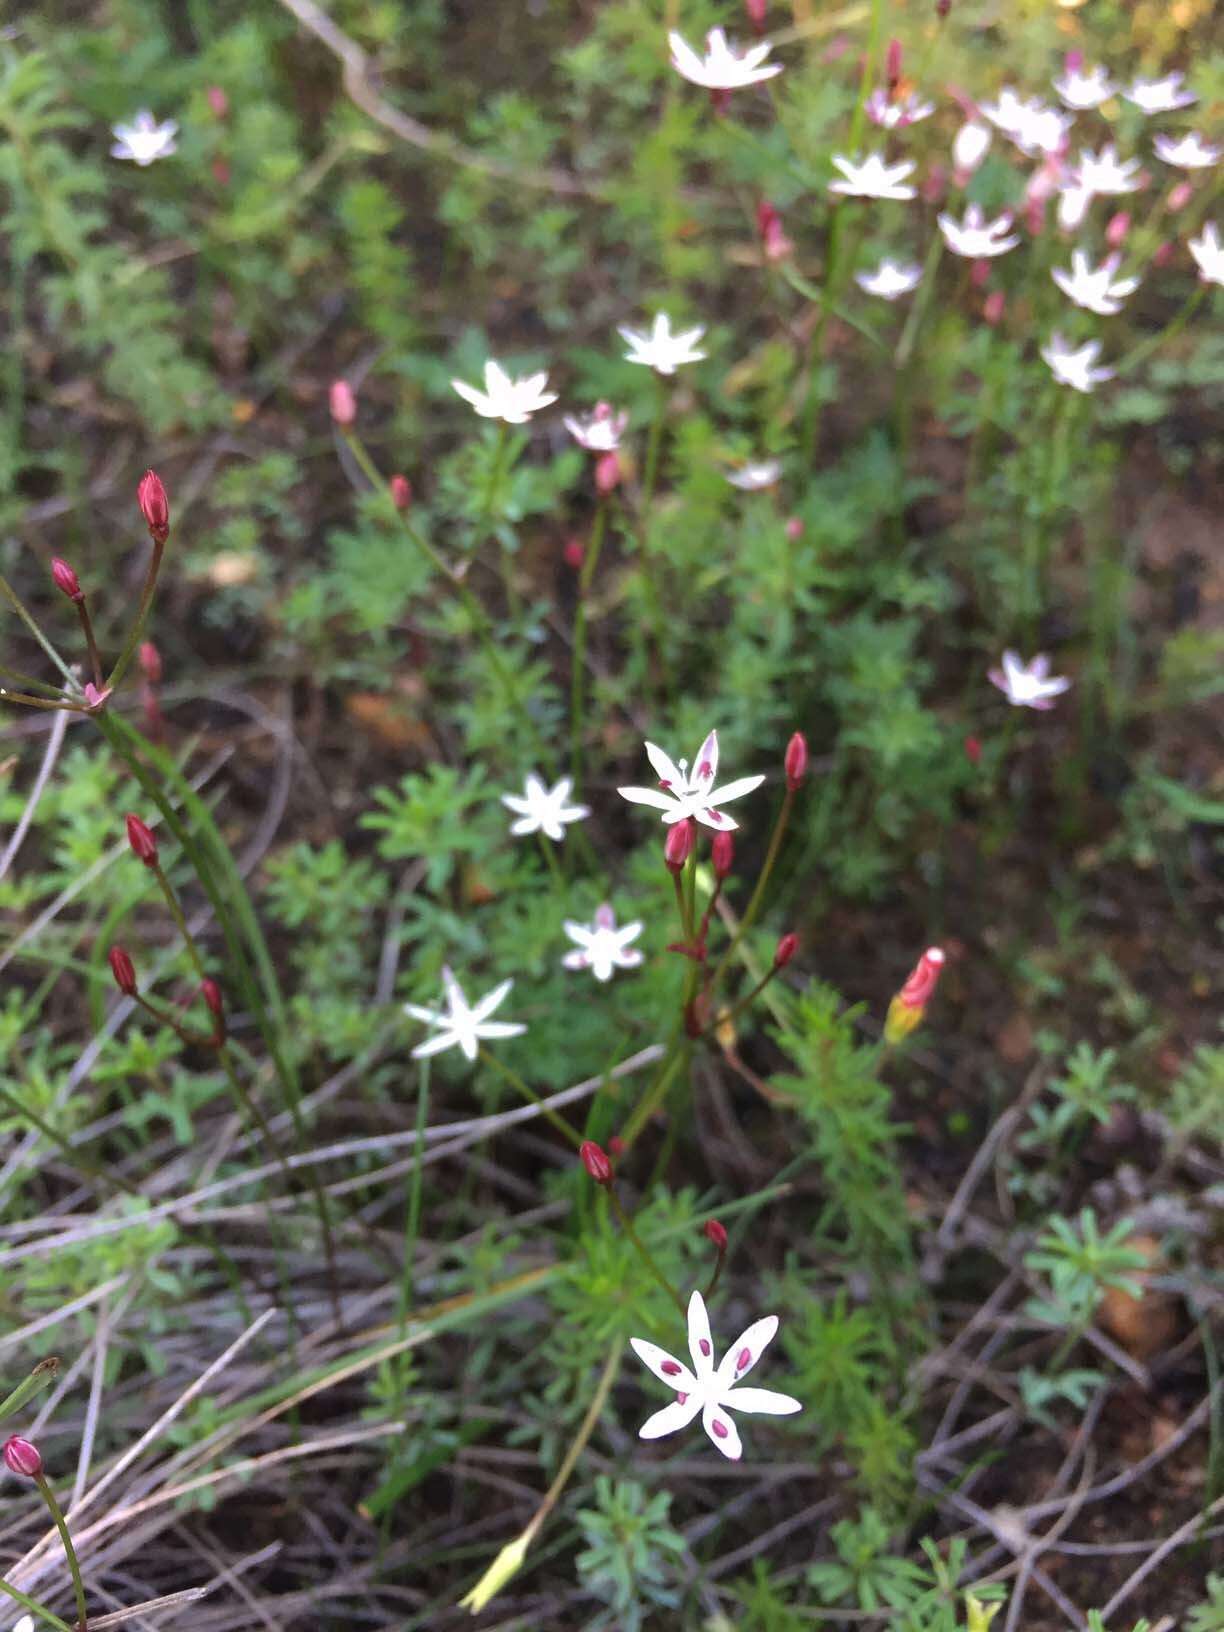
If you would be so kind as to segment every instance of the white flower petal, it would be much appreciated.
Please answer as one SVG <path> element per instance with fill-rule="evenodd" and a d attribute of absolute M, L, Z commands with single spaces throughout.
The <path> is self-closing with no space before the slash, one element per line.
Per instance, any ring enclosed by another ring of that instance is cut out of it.
<path fill-rule="evenodd" d="M 718 1381 L 723 1388 L 729 1388 L 739 1380 L 749 1374 L 777 1332 L 778 1317 L 770 1315 L 751 1324 L 727 1350 L 718 1368 Z"/>
<path fill-rule="evenodd" d="M 694 1289 L 690 1297 L 687 1312 L 688 1345 L 697 1377 L 702 1379 L 712 1376 L 714 1372 L 711 1332 L 707 1309 L 700 1291 Z"/>
<path fill-rule="evenodd" d="M 707 1403 L 702 1410 L 703 1427 L 717 1449 L 730 1460 L 739 1460 L 742 1456 L 742 1445 L 737 1427 L 727 1410 L 714 1403 Z"/>
<path fill-rule="evenodd" d="M 672 1402 L 649 1417 L 639 1430 L 639 1439 L 652 1440 L 664 1437 L 687 1427 L 703 1407 L 700 1392 L 688 1395 L 683 1403 L 678 1400 Z"/>
<path fill-rule="evenodd" d="M 636 1355 L 656 1377 L 670 1388 L 691 1393 L 699 1388 L 698 1380 L 685 1364 L 654 1343 L 638 1338 L 630 1338 L 630 1345 Z"/>
<path fill-rule="evenodd" d="M 803 1410 L 802 1403 L 788 1395 L 770 1390 L 752 1387 L 746 1388 L 736 1387 L 725 1396 L 725 1403 L 728 1409 L 753 1414 L 778 1415 L 789 1415 Z"/>

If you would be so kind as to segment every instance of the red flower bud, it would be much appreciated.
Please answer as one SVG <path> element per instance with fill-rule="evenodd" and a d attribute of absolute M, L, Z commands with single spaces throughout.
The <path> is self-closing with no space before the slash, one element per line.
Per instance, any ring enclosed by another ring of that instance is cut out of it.
<path fill-rule="evenodd" d="M 159 477 L 151 469 L 146 471 L 138 486 L 138 504 L 151 536 L 156 544 L 163 545 L 169 536 L 169 511 L 166 491 Z"/>
<path fill-rule="evenodd" d="M 1131 215 L 1125 211 L 1119 211 L 1112 215 L 1106 226 L 1105 233 L 1106 244 L 1113 249 L 1119 249 L 1125 240 L 1131 224 Z"/>
<path fill-rule="evenodd" d="M 732 832 L 727 829 L 716 832 L 711 845 L 711 859 L 716 878 L 721 881 L 726 879 L 732 869 L 734 861 L 734 842 Z"/>
<path fill-rule="evenodd" d="M 1187 205 L 1193 196 L 1193 188 L 1190 182 L 1182 180 L 1175 185 L 1170 191 L 1167 201 L 1167 207 L 1170 212 L 1177 212 Z"/>
<path fill-rule="evenodd" d="M 578 571 L 583 563 L 585 551 L 581 540 L 575 537 L 570 537 L 565 542 L 562 553 L 565 564 L 573 570 Z"/>
<path fill-rule="evenodd" d="M 889 93 L 895 93 L 901 79 L 902 63 L 902 46 L 900 41 L 894 38 L 889 41 L 886 56 L 886 80 Z"/>
<path fill-rule="evenodd" d="M 51 565 L 52 578 L 57 588 L 72 601 L 79 602 L 84 598 L 76 572 L 69 564 L 60 558 L 53 558 Z"/>
<path fill-rule="evenodd" d="M 946 18 L 950 13 L 952 0 L 937 0 L 935 9 L 937 17 L 942 20 Z"/>
<path fill-rule="evenodd" d="M 982 746 L 980 739 L 972 735 L 966 735 L 963 745 L 965 754 L 970 763 L 975 766 L 981 762 Z"/>
<path fill-rule="evenodd" d="M 795 516 L 790 516 L 785 523 L 785 537 L 792 542 L 797 542 L 804 534 L 804 523 L 801 517 Z"/>
<path fill-rule="evenodd" d="M 792 792 L 797 791 L 806 776 L 808 768 L 808 749 L 805 737 L 799 732 L 795 732 L 788 743 L 784 761 L 784 767 L 788 790 Z"/>
<path fill-rule="evenodd" d="M 702 1233 L 716 1248 L 720 1254 L 726 1251 L 728 1240 L 727 1233 L 723 1225 L 716 1220 L 712 1219 L 706 1221 L 702 1228 Z"/>
<path fill-rule="evenodd" d="M 3 1459 L 10 1472 L 29 1478 L 38 1478 L 43 1472 L 43 1461 L 40 1453 L 34 1444 L 23 1438 L 13 1435 L 5 1443 L 3 1449 Z"/>
<path fill-rule="evenodd" d="M 390 494 L 397 510 L 402 511 L 408 510 L 412 501 L 412 489 L 409 481 L 403 474 L 395 474 L 390 478 L 389 485 Z"/>
<path fill-rule="evenodd" d="M 161 683 L 163 671 L 161 656 L 156 646 L 150 640 L 140 643 L 138 655 L 139 666 L 144 677 L 152 686 Z"/>
<path fill-rule="evenodd" d="M 672 826 L 669 830 L 665 843 L 664 857 L 666 866 L 675 873 L 680 873 L 692 852 L 695 840 L 695 825 L 692 818 L 687 817 Z"/>
<path fill-rule="evenodd" d="M 923 1009 L 935 989 L 945 962 L 945 955 L 941 948 L 933 947 L 925 951 L 896 997 L 903 1008 Z"/>
<path fill-rule="evenodd" d="M 745 10 L 749 24 L 758 35 L 764 32 L 767 12 L 767 0 L 745 0 Z"/>
<path fill-rule="evenodd" d="M 613 450 L 600 455 L 594 463 L 594 482 L 597 493 L 605 496 L 613 491 L 620 482 L 622 472 L 618 452 Z"/>
<path fill-rule="evenodd" d="M 123 995 L 133 998 L 137 993 L 137 984 L 133 961 L 123 946 L 115 945 L 109 949 L 108 958 L 113 977 L 118 988 Z"/>
<path fill-rule="evenodd" d="M 793 958 L 799 947 L 799 937 L 793 932 L 788 932 L 779 939 L 774 956 L 774 969 L 780 969 L 786 966 Z"/>
<path fill-rule="evenodd" d="M 1157 267 L 1163 267 L 1172 261 L 1174 254 L 1174 244 L 1169 241 L 1165 241 L 1157 246 L 1152 257 L 1152 264 Z"/>
<path fill-rule="evenodd" d="M 1003 317 L 1005 306 L 1005 294 L 1003 290 L 997 288 L 989 293 L 983 305 L 983 317 L 986 323 L 992 327 L 997 325 Z"/>
<path fill-rule="evenodd" d="M 351 426 L 355 421 L 357 412 L 356 398 L 348 382 L 342 378 L 332 382 L 329 392 L 329 404 L 331 416 L 336 425 L 343 427 Z"/>
<path fill-rule="evenodd" d="M 223 996 L 219 984 L 209 976 L 201 982 L 200 993 L 205 1004 L 216 1020 L 219 1032 L 224 1032 L 225 1016 Z"/>
<path fill-rule="evenodd" d="M 126 819 L 126 829 L 129 844 L 135 857 L 148 867 L 156 866 L 158 859 L 158 847 L 156 838 L 152 831 L 140 818 L 133 814 L 127 814 Z"/>
<path fill-rule="evenodd" d="M 580 1148 L 580 1157 L 588 1175 L 598 1184 L 605 1187 L 611 1184 L 613 1176 L 612 1165 L 607 1155 L 601 1147 L 593 1141 L 588 1140 L 583 1142 Z"/>
<path fill-rule="evenodd" d="M 228 98 L 223 88 L 217 85 L 211 85 L 206 92 L 207 100 L 211 111 L 218 120 L 223 120 L 228 116 L 229 104 Z"/>

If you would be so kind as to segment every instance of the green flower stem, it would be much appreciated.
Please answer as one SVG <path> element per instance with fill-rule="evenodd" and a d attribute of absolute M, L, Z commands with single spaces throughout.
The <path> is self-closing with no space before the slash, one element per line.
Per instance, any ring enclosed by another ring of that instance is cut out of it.
<path fill-rule="evenodd" d="M 515 1072 L 500 1061 L 494 1054 L 484 1047 L 479 1046 L 479 1057 L 483 1063 L 490 1066 L 506 1081 L 511 1085 L 520 1096 L 540 1109 L 545 1117 L 563 1137 L 577 1149 L 581 1147 L 583 1138 L 562 1115 L 558 1113 Z"/>
<path fill-rule="evenodd" d="M 724 1009 L 714 1016 L 705 1024 L 698 1040 L 704 1039 L 714 1034 L 719 1027 L 731 1021 L 752 1004 L 779 971 L 779 967 L 775 962 L 754 985 L 746 995 L 738 999 L 730 1006 Z"/>
<path fill-rule="evenodd" d="M 31 1398 L 53 1382 L 59 1374 L 61 1367 L 58 1357 L 48 1356 L 36 1364 L 28 1376 L 8 1395 L 0 1403 L 0 1420 L 7 1418 L 25 1405 Z"/>
<path fill-rule="evenodd" d="M 83 634 L 85 639 L 94 683 L 100 691 L 103 686 L 101 662 L 94 631 L 86 600 L 83 595 L 76 603 Z"/>
<path fill-rule="evenodd" d="M 87 1608 L 83 1584 L 78 1562 L 63 1513 L 44 1473 L 39 1473 L 35 1478 L 35 1482 L 59 1533 L 72 1579 L 76 1600 L 78 1616 L 77 1632 L 87 1632 Z"/>
<path fill-rule="evenodd" d="M 607 497 L 601 495 L 596 510 L 590 538 L 584 558 L 578 584 L 573 636 L 571 690 L 571 775 L 576 791 L 580 786 L 583 764 L 585 660 L 589 593 L 607 529 L 608 506 Z"/>
<path fill-rule="evenodd" d="M 665 377 L 656 373 L 656 410 L 652 422 L 647 447 L 645 470 L 643 480 L 641 505 L 643 522 L 650 509 L 654 495 L 659 465 L 660 454 L 670 398 L 670 391 Z"/>
<path fill-rule="evenodd" d="M 503 421 L 498 424 L 497 438 L 486 491 L 484 508 L 486 521 L 492 524 L 505 474 L 506 457 L 509 446 L 509 426 Z M 501 575 L 510 616 L 516 620 L 521 616 L 522 603 L 515 580 L 512 554 L 504 538 L 498 533 L 497 538 Z"/>
<path fill-rule="evenodd" d="M 670 869 L 683 938 L 686 944 L 693 944 L 693 935 L 691 919 L 689 915 L 688 904 L 680 873 L 674 869 Z"/>
<path fill-rule="evenodd" d="M 154 540 L 152 553 L 136 615 L 119 658 L 112 669 L 106 683 L 109 688 L 117 687 L 131 661 L 144 630 L 146 620 L 156 588 L 165 545 Z"/>
<path fill-rule="evenodd" d="M 631 1219 L 620 1201 L 613 1184 L 607 1184 L 606 1191 L 611 1207 L 621 1228 L 634 1247 L 648 1271 L 674 1302 L 682 1317 L 686 1314 L 684 1303 L 680 1295 L 663 1274 L 654 1258 L 637 1233 Z"/>
<path fill-rule="evenodd" d="M 140 1195 L 139 1189 L 109 1168 L 104 1168 L 83 1157 L 67 1138 L 59 1132 L 6 1085 L 0 1081 L 0 1099 L 11 1107 L 14 1112 L 29 1123 L 46 1139 L 66 1156 L 75 1168 L 130 1195 Z"/>
<path fill-rule="evenodd" d="M 795 797 L 794 790 L 788 788 L 786 792 L 762 867 L 748 905 L 728 946 L 707 984 L 712 990 L 717 986 L 738 946 L 755 919 L 761 905 L 768 882 L 774 868 L 789 821 Z"/>
<path fill-rule="evenodd" d="M 7 701 L 42 710 L 57 711 L 84 714 L 92 712 L 87 706 L 67 700 L 52 700 L 35 697 L 25 693 L 9 691 L 0 687 L 0 697 Z"/>
<path fill-rule="evenodd" d="M 56 1629 L 56 1632 L 73 1632 L 69 1625 L 40 1602 L 0 1578 L 0 1591 L 27 1610 Z"/>
<path fill-rule="evenodd" d="M 424 1133 L 428 1118 L 430 1061 L 427 1056 L 420 1063 L 414 1158 L 406 1210 L 401 1272 L 399 1311 L 400 1330 L 402 1335 L 413 1297 L 413 1259 L 418 1236 L 423 1194 L 423 1160 L 425 1148 Z"/>
<path fill-rule="evenodd" d="M 676 1026 L 656 1078 L 639 1103 L 626 1124 L 623 1136 L 626 1149 L 631 1148 L 665 1097 L 673 1078 L 687 1057 L 682 1023 Z"/>
<path fill-rule="evenodd" d="M 563 904 L 567 893 L 566 881 L 557 854 L 557 847 L 541 829 L 536 829 L 536 835 L 557 892 Z"/>
<path fill-rule="evenodd" d="M 16 670 L 0 663 L 0 673 L 24 687 L 34 691 L 40 691 L 46 694 L 48 698 L 61 702 L 64 700 L 62 688 Z"/>
<path fill-rule="evenodd" d="M 17 613 L 35 639 L 72 688 L 76 689 L 77 683 L 71 669 L 48 639 L 4 576 L 0 574 L 0 592 Z"/>
<path fill-rule="evenodd" d="M 1138 344 L 1120 360 L 1116 366 L 1115 373 L 1121 377 L 1134 370 L 1156 350 L 1177 336 L 1185 327 L 1206 297 L 1208 290 L 1206 283 L 1200 282 L 1175 316 L 1166 327 Z"/>

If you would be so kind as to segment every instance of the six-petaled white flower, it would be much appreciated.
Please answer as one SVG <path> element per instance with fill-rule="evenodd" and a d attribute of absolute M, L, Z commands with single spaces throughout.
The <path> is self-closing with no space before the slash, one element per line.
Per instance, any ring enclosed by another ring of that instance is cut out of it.
<path fill-rule="evenodd" d="M 631 1348 L 652 1374 L 677 1393 L 674 1400 L 648 1418 L 639 1431 L 639 1438 L 652 1441 L 682 1430 L 700 1414 L 703 1428 L 717 1449 L 726 1457 L 737 1461 L 742 1455 L 742 1444 L 731 1411 L 777 1416 L 793 1414 L 803 1409 L 800 1400 L 771 1390 L 740 1386 L 778 1330 L 778 1318 L 772 1315 L 752 1323 L 728 1349 L 720 1364 L 715 1367 L 708 1314 L 700 1291 L 692 1291 L 687 1310 L 688 1343 L 692 1368 L 651 1342 L 632 1337 Z"/>
<path fill-rule="evenodd" d="M 725 478 L 730 484 L 743 491 L 759 491 L 774 486 L 780 477 L 782 469 L 781 461 L 775 459 L 747 463 L 738 469 L 727 473 Z"/>
<path fill-rule="evenodd" d="M 1050 659 L 1043 654 L 1036 655 L 1027 666 L 1015 652 L 1010 650 L 1003 653 L 1001 668 L 990 669 L 988 679 L 1004 693 L 1011 704 L 1046 711 L 1052 708 L 1054 699 L 1069 689 L 1072 682 L 1067 677 L 1050 676 Z"/>
<path fill-rule="evenodd" d="M 1054 332 L 1048 345 L 1041 349 L 1041 355 L 1058 381 L 1082 393 L 1089 393 L 1099 384 L 1114 377 L 1114 370 L 1095 366 L 1101 345 L 1100 340 L 1088 340 L 1078 347 L 1070 346 L 1060 334 Z"/>
<path fill-rule="evenodd" d="M 720 787 L 714 787 L 718 764 L 719 751 L 716 731 L 711 731 L 698 751 L 691 774 L 686 760 L 673 762 L 663 750 L 648 741 L 645 745 L 646 753 L 659 779 L 658 789 L 629 786 L 617 790 L 624 799 L 662 811 L 662 821 L 669 826 L 691 817 L 707 827 L 718 830 L 734 830 L 739 824 L 719 807 L 751 792 L 765 780 L 763 774 L 742 778 Z"/>
<path fill-rule="evenodd" d="M 961 125 L 953 144 L 952 155 L 954 170 L 958 179 L 962 181 L 979 166 L 990 146 L 992 138 L 989 127 L 972 118 Z"/>
<path fill-rule="evenodd" d="M 608 403 L 599 402 L 589 416 L 564 416 L 563 424 L 577 443 L 589 452 L 602 454 L 617 451 L 628 422 L 628 411 L 614 412 Z"/>
<path fill-rule="evenodd" d="M 564 827 L 589 815 L 589 808 L 584 805 L 568 803 L 573 786 L 571 777 L 562 777 L 550 790 L 534 772 L 526 776 L 524 794 L 520 796 L 507 794 L 501 796 L 501 803 L 517 816 L 510 829 L 512 835 L 521 836 L 540 831 L 556 843 L 564 837 Z"/>
<path fill-rule="evenodd" d="M 1184 75 L 1180 72 L 1173 72 L 1159 79 L 1151 80 L 1136 78 L 1132 85 L 1122 92 L 1126 99 L 1146 113 L 1151 114 L 1174 111 L 1193 104 L 1198 100 L 1196 95 L 1183 87 Z"/>
<path fill-rule="evenodd" d="M 1004 87 L 996 104 L 982 104 L 981 113 L 1025 153 L 1055 153 L 1063 147 L 1072 122 L 1070 117 L 1034 98 L 1022 98 L 1012 87 Z"/>
<path fill-rule="evenodd" d="M 513 979 L 505 980 L 473 1006 L 469 1006 L 462 990 L 450 969 L 444 966 L 442 972 L 446 1010 L 436 1010 L 412 1004 L 404 1004 L 404 1013 L 436 1029 L 436 1034 L 412 1049 L 413 1058 L 424 1058 L 458 1046 L 469 1061 L 476 1059 L 481 1041 L 506 1038 L 522 1034 L 527 1028 L 519 1023 L 491 1020 L 491 1016 L 512 989 Z"/>
<path fill-rule="evenodd" d="M 1130 193 L 1139 187 L 1138 173 L 1141 165 L 1139 159 L 1119 160 L 1114 143 L 1104 145 L 1099 154 L 1086 150 L 1081 152 L 1070 178 L 1070 185 L 1093 195 L 1107 196 Z"/>
<path fill-rule="evenodd" d="M 782 71 L 782 64 L 770 64 L 765 61 L 771 50 L 769 42 L 760 42 L 739 53 L 729 44 L 722 28 L 714 28 L 707 33 L 705 58 L 699 57 L 678 32 L 673 31 L 668 34 L 672 67 L 684 78 L 694 84 L 716 92 L 727 92 L 765 81 Z"/>
<path fill-rule="evenodd" d="M 938 216 L 938 224 L 949 247 L 954 253 L 972 259 L 988 258 L 1006 253 L 1019 243 L 1018 235 L 1008 234 L 1013 220 L 1010 212 L 1004 212 L 987 224 L 981 207 L 971 203 L 965 211 L 963 222 L 959 222 L 950 214 L 945 213 Z"/>
<path fill-rule="evenodd" d="M 563 926 L 566 934 L 574 944 L 574 949 L 566 953 L 562 960 L 565 967 L 572 970 L 589 969 L 598 981 L 607 982 L 616 968 L 637 968 L 643 961 L 643 953 L 629 944 L 641 934 L 643 925 L 639 920 L 618 927 L 612 907 L 605 903 L 596 909 L 593 923 L 589 926 L 565 919 Z"/>
<path fill-rule="evenodd" d="M 886 257 L 874 270 L 855 274 L 855 280 L 864 291 L 892 302 L 919 286 L 922 276 L 922 268 L 916 264 L 899 264 Z"/>
<path fill-rule="evenodd" d="M 915 188 L 905 184 L 905 178 L 916 168 L 913 160 L 905 160 L 889 165 L 881 153 L 874 153 L 861 160 L 854 160 L 842 155 L 833 155 L 832 163 L 841 173 L 842 179 L 829 183 L 829 190 L 846 196 L 871 198 L 879 200 L 908 201 L 916 196 Z"/>
<path fill-rule="evenodd" d="M 1158 133 L 1153 140 L 1154 151 L 1163 162 L 1173 166 L 1188 169 L 1208 168 L 1216 164 L 1224 150 L 1208 145 L 1197 132 L 1189 132 L 1179 138 L 1172 138 Z"/>
<path fill-rule="evenodd" d="M 525 424 L 534 413 L 556 401 L 557 395 L 547 391 L 547 373 L 543 372 L 517 379 L 508 375 L 495 360 L 489 359 L 484 366 L 484 391 L 456 379 L 450 381 L 452 388 L 472 406 L 481 417 L 501 420 L 510 424 Z"/>
<path fill-rule="evenodd" d="M 1212 221 L 1204 225 L 1200 239 L 1189 239 L 1188 246 L 1198 268 L 1201 281 L 1224 286 L 1224 248 L 1219 229 Z"/>
<path fill-rule="evenodd" d="M 894 99 L 884 88 L 877 88 L 871 94 L 864 105 L 867 116 L 875 124 L 885 129 L 903 128 L 926 118 L 934 112 L 935 103 L 921 99 L 915 92 Z"/>
<path fill-rule="evenodd" d="M 1111 254 L 1095 270 L 1091 268 L 1088 255 L 1079 249 L 1072 252 L 1072 268 L 1070 272 L 1060 268 L 1053 269 L 1051 275 L 1058 286 L 1075 304 L 1103 316 L 1116 315 L 1121 309 L 1122 301 L 1139 286 L 1138 277 L 1119 279 L 1116 274 L 1121 263 L 1121 254 Z"/>
<path fill-rule="evenodd" d="M 1054 87 L 1065 105 L 1074 110 L 1083 111 L 1097 108 L 1115 93 L 1116 88 L 1103 65 L 1089 69 L 1066 69 L 1060 79 L 1054 81 Z"/>
<path fill-rule="evenodd" d="M 160 124 L 149 110 L 139 110 L 131 124 L 116 123 L 111 132 L 116 139 L 110 151 L 113 157 L 133 162 L 141 167 L 146 167 L 159 159 L 175 153 L 178 124 L 171 119 Z"/>
<path fill-rule="evenodd" d="M 626 361 L 651 367 L 660 375 L 672 375 L 678 366 L 703 360 L 707 353 L 696 348 L 705 333 L 705 326 L 699 325 L 687 330 L 673 334 L 668 316 L 662 313 L 656 315 L 650 330 L 642 333 L 620 326 L 618 332 L 631 348 L 625 355 Z"/>

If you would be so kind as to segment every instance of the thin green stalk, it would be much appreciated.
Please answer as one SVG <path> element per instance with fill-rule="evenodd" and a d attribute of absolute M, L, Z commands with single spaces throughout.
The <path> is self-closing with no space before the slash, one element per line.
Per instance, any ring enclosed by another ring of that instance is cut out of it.
<path fill-rule="evenodd" d="M 0 1081 L 0 1098 L 58 1149 L 72 1164 L 74 1168 L 106 1183 L 130 1195 L 140 1195 L 138 1188 L 120 1177 L 108 1168 L 104 1168 L 84 1158 L 65 1136 L 60 1133 L 7 1086 Z"/>
<path fill-rule="evenodd" d="M 558 1113 L 515 1072 L 500 1061 L 493 1053 L 481 1046 L 479 1050 L 479 1057 L 485 1064 L 489 1065 L 510 1084 L 521 1097 L 540 1108 L 544 1116 L 565 1139 L 579 1149 L 583 1142 L 582 1137 L 563 1116 Z"/>
<path fill-rule="evenodd" d="M 1206 297 L 1208 290 L 1207 283 L 1200 282 L 1175 316 L 1166 327 L 1139 343 L 1118 362 L 1114 371 L 1120 378 L 1132 371 L 1156 350 L 1176 337 L 1184 328 Z"/>
<path fill-rule="evenodd" d="M 617 1376 L 626 1343 L 622 1337 L 613 1344 L 586 1412 L 575 1437 L 568 1449 L 556 1476 L 524 1533 L 524 1544 L 529 1545 L 556 1504 L 597 1424 Z"/>
<path fill-rule="evenodd" d="M 87 1608 L 84 1589 L 78 1562 L 64 1516 L 45 1474 L 41 1472 L 35 1476 L 35 1481 L 59 1533 L 72 1579 L 78 1614 L 78 1632 L 87 1632 Z"/>
<path fill-rule="evenodd" d="M 686 1052 L 682 1026 L 678 1025 L 674 1032 L 656 1078 L 639 1102 L 625 1126 L 623 1137 L 626 1149 L 631 1148 L 664 1098 L 672 1080 L 684 1060 Z"/>
<path fill-rule="evenodd" d="M 597 506 L 591 534 L 578 582 L 573 636 L 571 690 L 571 775 L 576 792 L 580 786 L 583 767 L 585 665 L 589 593 L 607 528 L 608 504 L 606 495 L 601 495 Z"/>
<path fill-rule="evenodd" d="M 660 1270 L 653 1256 L 638 1235 L 628 1214 L 621 1203 L 613 1185 L 609 1184 L 606 1189 L 610 1205 L 621 1227 L 652 1276 L 671 1298 L 684 1319 L 686 1311 L 682 1298 Z"/>
<path fill-rule="evenodd" d="M 771 874 L 775 866 L 795 798 L 795 791 L 788 788 L 784 798 L 765 858 L 752 895 L 728 946 L 707 984 L 712 991 L 723 975 L 738 945 L 754 921 L 761 904 Z"/>
<path fill-rule="evenodd" d="M 0 1578 L 0 1590 L 26 1610 L 34 1614 L 60 1632 L 73 1632 L 69 1625 L 48 1608 L 37 1600 L 11 1585 L 6 1581 Z"/>
<path fill-rule="evenodd" d="M 563 901 L 567 892 L 566 881 L 557 854 L 557 848 L 554 842 L 547 837 L 541 829 L 536 829 L 536 835 L 557 892 Z"/>
<path fill-rule="evenodd" d="M 70 667 L 61 657 L 56 649 L 43 633 L 36 621 L 26 608 L 4 576 L 0 573 L 0 593 L 7 599 L 44 651 L 68 682 L 71 689 L 78 690 L 76 680 Z"/>
<path fill-rule="evenodd" d="M 648 442 L 643 482 L 641 507 L 644 525 L 653 500 L 659 465 L 660 453 L 667 415 L 670 394 L 666 379 L 661 375 L 656 374 L 656 411 L 652 421 Z"/>
<path fill-rule="evenodd" d="M 153 539 L 153 548 L 136 615 L 121 653 L 107 680 L 107 686 L 113 689 L 119 684 L 137 649 L 155 592 L 165 545 Z"/>
<path fill-rule="evenodd" d="M 428 1116 L 430 1061 L 428 1057 L 421 1061 L 415 1129 L 414 1160 L 410 1180 L 403 1241 L 399 1309 L 400 1329 L 402 1333 L 413 1296 L 413 1260 L 418 1236 L 423 1194 L 423 1179 L 424 1133 Z"/>
<path fill-rule="evenodd" d="M 102 691 L 103 683 L 101 661 L 92 622 L 84 595 L 77 602 L 78 614 L 86 644 L 93 678 L 96 687 Z"/>

